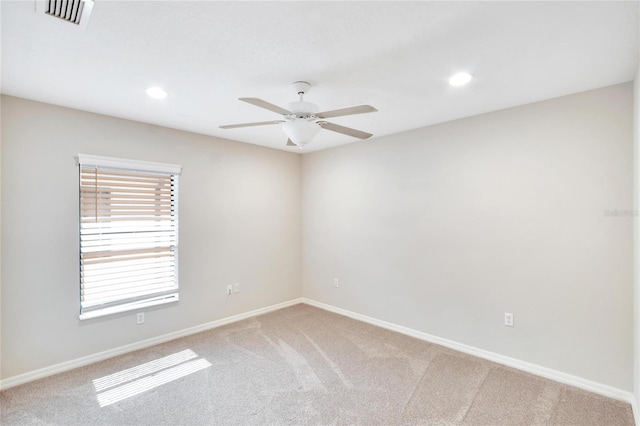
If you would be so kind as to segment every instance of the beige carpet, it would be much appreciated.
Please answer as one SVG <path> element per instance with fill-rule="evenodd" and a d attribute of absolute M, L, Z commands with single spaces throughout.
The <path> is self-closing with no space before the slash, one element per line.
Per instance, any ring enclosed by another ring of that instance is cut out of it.
<path fill-rule="evenodd" d="M 324 424 L 401 425 L 633 425 L 632 411 L 628 404 L 599 396 L 305 305 L 296 306 L 160 345 L 4 391 L 0 395 L 0 424 L 5 425 L 242 425 L 285 424 L 308 425 Z"/>

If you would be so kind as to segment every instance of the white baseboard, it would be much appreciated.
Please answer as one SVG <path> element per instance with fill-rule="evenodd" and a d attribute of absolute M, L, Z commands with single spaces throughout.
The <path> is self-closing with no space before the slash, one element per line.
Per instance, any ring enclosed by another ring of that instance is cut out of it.
<path fill-rule="evenodd" d="M 468 354 L 559 382 L 614 399 L 630 403 L 636 417 L 636 424 L 639 426 L 637 408 L 633 393 L 595 382 L 576 376 L 485 350 L 461 343 L 436 336 L 384 321 L 306 298 L 302 298 L 302 303 L 342 315 L 393 331 Z"/>
<path fill-rule="evenodd" d="M 640 411 L 640 407 L 638 404 L 638 399 L 634 398 L 631 403 L 635 421 L 635 425 L 636 425 L 640 426 L 640 414 L 639 409 Z"/>
<path fill-rule="evenodd" d="M 217 320 L 174 332 L 137 342 L 100 352 L 40 369 L 4 379 L 0 381 L 0 390 L 5 389 L 50 376 L 130 352 L 142 349 L 183 337 L 232 323 L 287 307 L 301 303 L 303 299 L 299 298 Z"/>

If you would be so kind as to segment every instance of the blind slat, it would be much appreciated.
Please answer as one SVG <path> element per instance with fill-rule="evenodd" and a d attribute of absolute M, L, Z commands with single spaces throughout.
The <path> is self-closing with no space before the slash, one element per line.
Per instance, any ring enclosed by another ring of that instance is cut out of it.
<path fill-rule="evenodd" d="M 135 176 L 111 176 L 99 174 L 97 177 L 100 183 L 111 182 L 120 182 L 136 184 L 145 184 L 156 185 L 160 184 L 165 185 L 171 185 L 172 181 L 170 177 L 166 177 L 165 179 L 155 178 L 147 178 Z M 96 178 L 95 174 L 91 173 L 82 173 L 81 178 L 82 182 L 95 182 Z"/>
<path fill-rule="evenodd" d="M 125 205 L 120 205 L 115 203 L 109 204 L 104 203 L 100 203 L 98 206 L 98 211 L 166 211 L 170 212 L 172 209 L 172 205 L 169 203 L 162 204 L 158 203 L 138 204 L 129 203 Z M 81 206 L 81 211 L 96 211 L 96 204 L 87 203 L 82 205 Z"/>
<path fill-rule="evenodd" d="M 136 279 L 142 276 L 153 275 L 160 275 L 173 272 L 175 268 L 173 263 L 167 262 L 166 264 L 154 267 L 142 269 L 140 268 L 133 268 L 124 270 L 118 269 L 107 271 L 102 271 L 98 272 L 94 271 L 81 271 L 82 276 L 90 277 L 97 282 L 101 282 L 113 279 L 117 279 L 126 277 L 130 277 Z"/>
<path fill-rule="evenodd" d="M 166 174 L 142 173 L 131 171 L 124 170 L 118 171 L 99 168 L 93 167 L 83 167 L 82 170 L 83 173 L 91 173 L 92 175 L 97 172 L 98 177 L 104 176 L 106 177 L 110 176 L 117 177 L 135 177 L 151 179 L 167 179 L 173 176 L 172 175 Z"/>
<path fill-rule="evenodd" d="M 101 180 L 100 177 L 97 183 L 93 176 L 88 178 L 81 178 L 81 185 L 85 187 L 84 189 L 88 191 L 99 191 L 97 192 L 108 190 L 111 188 L 134 189 L 142 189 L 148 191 L 154 191 L 159 189 L 170 190 L 174 183 L 170 180 L 164 182 L 156 181 L 146 181 L 125 179 L 117 180 Z"/>
<path fill-rule="evenodd" d="M 148 250 L 149 243 L 141 242 L 138 243 L 133 242 L 129 243 L 114 243 L 107 246 L 105 243 L 100 244 L 96 243 L 86 246 L 85 255 L 86 253 L 85 259 L 90 259 L 98 257 L 112 257 L 121 256 L 125 258 L 123 254 L 115 254 L 124 252 L 133 253 L 137 251 L 144 250 L 144 251 Z M 163 242 L 154 242 L 154 245 L 159 246 L 163 243 L 166 245 L 170 245 L 175 244 L 175 239 L 171 239 Z M 128 255 L 126 258 L 132 257 L 134 255 Z"/>
<path fill-rule="evenodd" d="M 118 206 L 141 205 L 146 205 L 171 206 L 173 205 L 169 199 L 165 200 L 151 199 L 152 200 L 129 199 L 118 200 L 112 199 L 98 199 L 97 204 L 100 206 Z M 94 207 L 96 204 L 96 200 L 94 199 L 86 199 L 81 202 L 81 207 L 88 206 Z"/>
<path fill-rule="evenodd" d="M 124 262 L 114 262 L 103 264 L 82 264 L 80 273 L 83 274 L 93 275 L 100 274 L 110 274 L 119 271 L 132 271 L 145 268 L 159 267 L 165 264 L 171 264 L 174 268 L 174 258 L 165 256 L 150 259 L 132 260 Z"/>
<path fill-rule="evenodd" d="M 144 195 L 170 196 L 171 192 L 171 188 L 157 188 L 152 189 L 130 188 L 106 187 L 99 187 L 101 186 L 88 189 L 83 189 L 82 194 L 88 197 L 95 198 L 96 196 L 109 197 L 118 196 L 118 194 L 131 195 L 135 195 L 139 194 Z"/>
<path fill-rule="evenodd" d="M 142 234 L 144 235 L 129 236 L 121 234 L 114 238 L 109 239 L 102 235 L 87 236 L 82 238 L 83 244 L 87 247 L 91 247 L 102 246 L 112 244 L 124 245 L 131 244 L 139 245 L 143 244 L 150 245 L 157 245 L 175 242 L 175 238 L 172 234 L 156 235 Z"/>
<path fill-rule="evenodd" d="M 126 199 L 143 200 L 151 200 L 149 201 L 161 200 L 163 201 L 172 200 L 171 194 L 154 194 L 150 193 L 145 195 L 146 194 L 115 194 L 99 193 L 86 191 L 80 195 L 84 195 L 81 201 L 84 202 L 90 202 L 103 201 L 110 202 L 114 200 Z"/>
<path fill-rule="evenodd" d="M 91 241 L 105 238 L 110 240 L 117 239 L 124 239 L 147 238 L 173 236 L 174 234 L 172 229 L 166 227 L 154 228 L 141 227 L 141 231 L 134 233 L 130 232 L 125 228 L 116 232 L 107 233 L 101 232 L 101 228 L 94 230 L 89 230 L 80 238 L 84 241 Z"/>
<path fill-rule="evenodd" d="M 109 218 L 111 214 L 111 216 L 133 216 L 131 217 L 140 216 L 170 216 L 172 212 L 171 209 L 155 211 L 151 210 L 134 210 L 128 209 L 124 211 L 116 210 L 99 211 L 98 218 L 102 217 Z"/>
<path fill-rule="evenodd" d="M 100 219 L 101 222 L 108 222 L 131 221 L 140 220 L 155 221 L 161 221 L 168 220 L 163 216 L 150 216 L 146 218 L 139 216 L 124 216 L 120 217 L 105 217 Z M 91 219 L 84 217 L 81 222 L 90 222 L 88 223 L 94 222 L 95 224 L 96 219 Z"/>
<path fill-rule="evenodd" d="M 160 277 L 155 277 L 137 280 L 133 283 L 130 281 L 121 281 L 109 283 L 104 283 L 100 286 L 82 287 L 83 294 L 88 295 L 113 294 L 134 292 L 146 288 L 161 286 L 166 286 L 168 282 L 172 284 L 174 276 L 172 274 Z"/>
<path fill-rule="evenodd" d="M 135 260 L 150 259 L 171 256 L 172 252 L 151 252 L 147 250 L 144 251 L 140 250 L 139 253 L 132 253 L 127 255 L 120 253 L 99 252 L 93 253 L 82 253 L 81 258 L 85 264 L 94 264 L 102 262 L 115 262 L 129 260 Z M 148 253 L 150 254 L 143 254 Z"/>
<path fill-rule="evenodd" d="M 101 309 L 105 307 L 105 305 L 117 306 L 123 304 L 129 303 L 135 300 L 145 300 L 154 298 L 164 294 L 177 293 L 177 288 L 171 288 L 166 290 L 146 289 L 130 292 L 120 295 L 106 295 L 102 297 L 97 297 L 86 302 L 86 307 L 92 309 L 87 309 L 85 310 Z"/>

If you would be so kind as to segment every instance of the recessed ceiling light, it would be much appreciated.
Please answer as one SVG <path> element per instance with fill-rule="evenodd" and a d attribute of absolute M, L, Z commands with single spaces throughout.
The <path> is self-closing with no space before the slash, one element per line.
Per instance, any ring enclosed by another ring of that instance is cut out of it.
<path fill-rule="evenodd" d="M 162 99 L 168 96 L 167 92 L 160 87 L 155 86 L 147 89 L 146 92 L 147 95 L 155 99 Z"/>
<path fill-rule="evenodd" d="M 466 72 L 460 72 L 450 77 L 449 82 L 450 86 L 460 86 L 464 85 L 468 83 L 472 80 L 473 76 L 470 74 Z"/>

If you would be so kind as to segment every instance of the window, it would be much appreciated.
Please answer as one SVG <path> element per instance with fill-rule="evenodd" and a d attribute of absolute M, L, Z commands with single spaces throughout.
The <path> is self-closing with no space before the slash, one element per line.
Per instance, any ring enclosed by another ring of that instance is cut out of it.
<path fill-rule="evenodd" d="M 79 154 L 80 216 L 80 320 L 171 302 L 178 301 L 178 177 L 182 167 L 175 165 L 143 162 Z"/>

